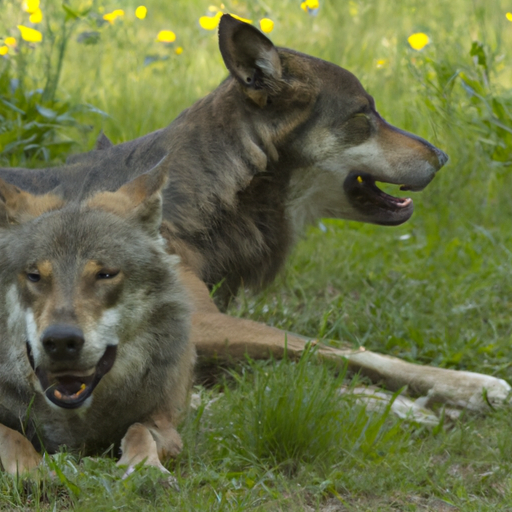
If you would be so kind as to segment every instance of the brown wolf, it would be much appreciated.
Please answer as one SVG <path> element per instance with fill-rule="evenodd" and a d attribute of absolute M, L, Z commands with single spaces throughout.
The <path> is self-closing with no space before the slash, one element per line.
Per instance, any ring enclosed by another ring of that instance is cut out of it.
<path fill-rule="evenodd" d="M 376 181 L 397 184 L 404 190 L 422 190 L 446 161 L 448 156 L 425 140 L 389 125 L 376 111 L 375 104 L 354 75 L 334 65 L 288 49 L 277 48 L 255 28 L 224 15 L 219 26 L 220 51 L 231 75 L 213 92 L 182 113 L 170 126 L 133 141 L 112 147 L 103 136 L 97 150 L 70 158 L 65 166 L 41 170 L 1 169 L 0 177 L 16 186 L 21 199 L 29 193 L 48 194 L 73 204 L 99 204 L 103 210 L 116 203 L 117 191 L 155 165 L 169 178 L 163 194 L 163 221 L 161 229 L 169 253 L 180 256 L 180 280 L 192 301 L 191 339 L 201 357 L 239 358 L 248 353 L 252 358 L 281 357 L 287 345 L 288 354 L 299 356 L 309 340 L 249 320 L 233 318 L 221 313 L 209 296 L 209 288 L 221 282 L 220 303 L 225 306 L 241 285 L 257 289 L 272 281 L 304 226 L 322 216 L 342 218 L 393 226 L 409 219 L 413 211 L 412 200 L 393 197 L 379 190 Z M 458 407 L 484 410 L 489 404 L 505 400 L 511 387 L 502 380 L 478 374 L 418 366 L 367 351 L 318 346 L 319 356 L 348 362 L 349 367 L 394 390 L 408 384 L 411 392 Z M 135 442 L 131 445 L 140 461 L 145 451 Z M 30 379 L 36 378 L 21 354 Z M 117 231 L 112 229 L 112 244 L 118 240 Z M 100 387 L 93 393 L 93 406 L 99 395 Z M 158 428 L 151 431 L 158 444 Z M 11 418 L 10 426 L 19 428 Z M 11 221 L 23 222 L 22 216 Z M 107 375 L 102 382 L 107 387 Z"/>

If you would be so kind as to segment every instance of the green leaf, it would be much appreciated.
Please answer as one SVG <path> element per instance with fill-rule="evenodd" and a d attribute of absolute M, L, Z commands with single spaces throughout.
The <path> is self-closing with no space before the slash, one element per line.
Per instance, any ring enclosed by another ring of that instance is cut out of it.
<path fill-rule="evenodd" d="M 38 104 L 36 104 L 36 108 L 39 113 L 44 117 L 48 119 L 54 119 L 57 117 L 57 113 L 53 110 L 46 107 L 44 107 Z"/>
<path fill-rule="evenodd" d="M 75 20 L 80 18 L 80 14 L 72 10 L 69 6 L 64 3 L 62 3 L 62 7 L 66 13 L 66 21 L 72 19 L 74 19 Z"/>
<path fill-rule="evenodd" d="M 70 481 L 62 471 L 58 464 L 49 457 L 47 456 L 45 459 L 50 469 L 54 471 L 57 476 L 62 484 L 68 488 L 75 496 L 80 496 L 81 490 L 77 485 Z"/>
<path fill-rule="evenodd" d="M 23 115 L 27 114 L 22 110 L 10 102 L 2 98 L 0 98 L 0 101 L 6 106 L 12 110 L 13 110 Z"/>
<path fill-rule="evenodd" d="M 483 44 L 479 42 L 475 41 L 472 44 L 470 52 L 471 57 L 472 56 L 476 56 L 477 58 L 478 65 L 482 66 L 483 67 L 487 70 L 487 59 L 484 48 Z"/>

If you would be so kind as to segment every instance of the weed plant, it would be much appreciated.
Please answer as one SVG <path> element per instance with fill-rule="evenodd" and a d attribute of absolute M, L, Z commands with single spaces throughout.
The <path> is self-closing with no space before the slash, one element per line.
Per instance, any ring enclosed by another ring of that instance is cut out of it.
<path fill-rule="evenodd" d="M 223 7 L 198 0 L 168 2 L 149 0 L 145 19 L 135 18 L 136 1 L 41 1 L 42 22 L 31 25 L 18 0 L 0 1 L 0 44 L 9 50 L 0 60 L 0 162 L 5 165 L 42 165 L 64 161 L 69 152 L 90 149 L 101 128 L 115 143 L 138 137 L 168 124 L 178 113 L 217 86 L 227 74 L 218 51 L 215 32 L 201 29 L 199 18 L 221 9 L 255 21 L 273 19 L 272 41 L 339 64 L 355 73 L 375 99 L 380 113 L 391 123 L 426 138 L 450 154 L 450 162 L 426 190 L 415 197 L 415 214 L 409 222 L 394 229 L 326 219 L 311 228 L 295 250 L 283 275 L 265 293 L 243 293 L 229 312 L 334 343 L 339 339 L 419 363 L 489 373 L 511 381 L 512 241 L 512 172 L 512 41 L 511 4 L 503 0 L 431 0 L 323 0 L 318 11 L 305 12 L 298 1 L 227 1 Z M 442 511 L 509 511 L 512 503 L 510 409 L 499 410 L 482 419 L 465 414 L 460 422 L 434 430 L 401 422 L 388 413 L 371 413 L 337 392 L 343 376 L 308 357 L 298 362 L 248 362 L 231 371 L 214 389 L 199 389 L 203 399 L 181 428 L 186 450 L 169 465 L 181 490 L 143 467 L 126 479 L 109 456 L 81 459 L 63 452 L 47 460 L 55 475 L 41 473 L 40 482 L 29 485 L 0 473 L 0 510 L 197 510 Z M 17 25 L 36 27 L 43 35 L 42 43 L 22 41 Z M 430 43 L 416 51 L 407 40 L 416 33 L 427 34 Z M 175 42 L 157 41 L 160 30 L 172 30 L 176 36 Z M 118 9 L 125 11 L 111 23 L 102 17 Z M 6 45 L 7 37 L 16 37 L 17 47 Z"/>

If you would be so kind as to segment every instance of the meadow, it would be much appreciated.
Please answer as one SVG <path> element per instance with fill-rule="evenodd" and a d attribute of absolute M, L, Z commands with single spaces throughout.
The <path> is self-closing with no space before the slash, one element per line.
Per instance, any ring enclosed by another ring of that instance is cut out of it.
<path fill-rule="evenodd" d="M 69 153 L 89 150 L 101 129 L 117 144 L 168 125 L 178 113 L 217 86 L 227 75 L 218 50 L 216 32 L 201 27 L 220 10 L 258 22 L 266 18 L 274 21 L 269 37 L 276 43 L 328 60 L 352 71 L 375 98 L 380 114 L 393 124 L 428 139 L 449 154 L 451 159 L 425 191 L 414 195 L 415 213 L 407 224 L 391 228 L 327 219 L 309 228 L 278 280 L 262 294 L 242 293 L 229 312 L 308 336 L 345 341 L 414 362 L 490 374 L 512 381 L 512 199 L 512 4 L 504 0 L 319 0 L 319 6 L 297 0 L 233 0 L 213 5 L 203 0 L 147 0 L 145 17 L 134 15 L 141 1 L 78 0 L 41 2 L 42 21 L 31 2 L 0 0 L 0 166 L 57 166 Z M 81 458 L 62 452 L 46 460 L 54 476 L 43 472 L 37 482 L 28 483 L 0 474 L 0 510 L 38 510 L 323 511 L 512 511 L 512 407 L 492 411 L 486 418 L 464 413 L 459 420 L 431 428 L 394 418 L 389 411 L 370 412 L 337 392 L 345 376 L 307 356 L 299 362 L 247 363 L 220 373 L 214 386 L 195 388 L 200 400 L 182 427 L 185 451 L 169 465 L 178 485 L 143 467 L 124 480 L 112 457 Z M 42 41 L 24 41 L 18 25 L 39 30 Z M 417 47 L 413 34 L 426 34 L 428 45 Z"/>

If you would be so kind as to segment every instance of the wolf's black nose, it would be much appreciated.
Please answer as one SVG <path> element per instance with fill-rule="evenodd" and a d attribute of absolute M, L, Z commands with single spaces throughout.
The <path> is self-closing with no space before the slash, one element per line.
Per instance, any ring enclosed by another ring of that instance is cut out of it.
<path fill-rule="evenodd" d="M 84 339 L 83 332 L 79 329 L 75 327 L 66 325 L 54 325 L 47 328 L 42 335 L 42 343 L 45 351 L 49 357 L 56 361 L 74 360 L 78 358 L 84 343 Z"/>

